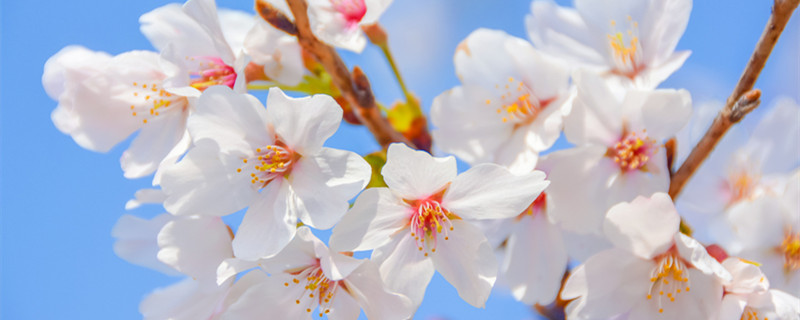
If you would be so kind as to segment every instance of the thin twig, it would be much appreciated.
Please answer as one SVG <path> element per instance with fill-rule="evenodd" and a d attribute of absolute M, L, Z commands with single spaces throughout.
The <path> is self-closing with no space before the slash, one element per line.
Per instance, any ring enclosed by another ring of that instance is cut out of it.
<path fill-rule="evenodd" d="M 294 25 L 296 26 L 298 40 L 303 50 L 311 54 L 315 59 L 321 63 L 331 76 L 334 84 L 340 91 L 349 104 L 355 107 L 355 112 L 359 119 L 370 131 L 381 146 L 385 148 L 393 142 L 402 142 L 412 147 L 416 147 L 401 134 L 393 129 L 387 120 L 383 116 L 378 108 L 367 78 L 358 68 L 351 74 L 342 60 L 333 48 L 317 39 L 312 33 L 307 14 L 307 4 L 305 0 L 287 0 L 295 20 Z"/>
<path fill-rule="evenodd" d="M 744 116 L 759 105 L 761 91 L 752 89 L 770 54 L 793 12 L 800 5 L 800 0 L 775 0 L 771 15 L 761 36 L 735 88 L 729 97 L 725 106 L 716 117 L 704 136 L 697 144 L 684 162 L 672 177 L 669 190 L 670 196 L 674 199 L 678 196 L 686 183 L 707 157 L 730 127 L 741 120 Z"/>
<path fill-rule="evenodd" d="M 255 11 L 266 21 L 276 28 L 285 32 L 291 35 L 297 35 L 297 28 L 290 18 L 288 17 L 282 12 L 266 1 L 262 0 L 257 0 L 255 6 Z"/>

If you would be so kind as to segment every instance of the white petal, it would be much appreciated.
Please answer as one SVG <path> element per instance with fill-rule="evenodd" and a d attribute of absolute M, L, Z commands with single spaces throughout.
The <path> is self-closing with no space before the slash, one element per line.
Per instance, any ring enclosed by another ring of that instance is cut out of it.
<path fill-rule="evenodd" d="M 570 115 L 566 118 L 564 131 L 567 139 L 574 144 L 581 146 L 589 144 L 595 144 L 610 146 L 618 140 L 623 128 L 622 110 L 620 106 L 622 100 L 615 95 L 604 81 L 596 75 L 580 69 L 574 76 L 574 80 L 577 85 L 577 94 Z"/>
<path fill-rule="evenodd" d="M 233 241 L 233 248 L 236 257 L 247 260 L 255 260 L 272 256 L 281 251 L 295 235 L 297 217 L 288 213 L 287 208 L 290 202 L 289 193 L 291 192 L 287 184 L 281 180 L 277 179 L 269 183 L 260 193 L 248 209 Z"/>
<path fill-rule="evenodd" d="M 198 281 L 203 285 L 217 286 L 217 268 L 222 261 L 233 256 L 231 245 L 231 235 L 226 224 L 219 217 L 205 217 L 197 218 L 176 219 L 166 224 L 158 235 L 158 244 L 161 249 L 158 253 L 158 259 L 166 264 L 171 266 Z"/>
<path fill-rule="evenodd" d="M 638 302 L 645 301 L 650 285 L 650 272 L 655 266 L 653 262 L 642 259 L 623 250 L 617 248 L 604 251 L 590 258 L 582 265 L 574 269 L 567 281 L 561 294 L 561 298 L 566 300 L 578 298 L 567 306 L 566 310 L 568 318 L 585 319 L 606 319 L 630 310 Z"/>
<path fill-rule="evenodd" d="M 161 184 L 163 190 L 167 195 L 164 205 L 169 212 L 178 215 L 226 215 L 242 209 L 252 202 L 254 197 L 257 193 L 252 187 L 248 176 L 238 175 L 235 169 L 226 167 L 220 159 L 218 146 L 214 143 L 204 143 L 194 146 L 181 161 L 167 169 L 163 172 Z"/>
<path fill-rule="evenodd" d="M 458 45 L 454 58 L 456 73 L 464 85 L 478 85 L 487 88 L 493 88 L 497 85 L 505 85 L 509 76 L 515 76 L 519 74 L 513 60 L 505 48 L 506 41 L 514 38 L 503 31 L 480 28 L 474 31 Z"/>
<path fill-rule="evenodd" d="M 181 274 L 173 268 L 156 259 L 159 250 L 157 239 L 158 234 L 162 227 L 174 218 L 168 214 L 161 214 L 152 219 L 148 220 L 127 214 L 120 217 L 112 229 L 111 234 L 115 239 L 113 248 L 116 255 L 130 263 L 159 271 L 168 275 L 177 275 Z"/>
<path fill-rule="evenodd" d="M 611 207 L 608 212 L 604 224 L 604 233 L 616 247 L 627 250 L 644 259 L 650 259 L 657 255 L 662 253 L 672 246 L 673 236 L 678 232 L 680 218 L 668 194 L 662 193 L 655 193 L 650 198 L 638 197 L 628 204 L 624 202 Z"/>
<path fill-rule="evenodd" d="M 267 111 L 270 121 L 281 140 L 293 150 L 303 155 L 312 155 L 322 148 L 323 143 L 336 131 L 342 118 L 342 109 L 330 96 L 321 94 L 303 98 L 290 98 L 278 88 L 271 88 L 267 100 Z"/>
<path fill-rule="evenodd" d="M 297 228 L 296 234 L 280 252 L 274 256 L 268 259 L 263 259 L 258 261 L 260 267 L 270 274 L 296 272 L 298 270 L 314 266 L 318 263 L 318 256 L 317 249 L 320 245 L 325 249 L 320 240 L 314 236 L 308 227 L 304 226 Z"/>
<path fill-rule="evenodd" d="M 739 295 L 735 294 L 725 294 L 722 300 L 719 314 L 717 318 L 719 320 L 734 319 L 741 318 L 747 304 L 746 296 Z"/>
<path fill-rule="evenodd" d="M 185 13 L 179 4 L 172 3 L 155 9 L 143 15 L 139 19 L 141 32 L 145 35 L 154 47 L 159 50 L 163 50 L 170 44 L 181 49 L 184 57 L 188 55 L 193 56 L 215 56 L 216 50 L 213 43 L 207 33 L 198 22 Z"/>
<path fill-rule="evenodd" d="M 423 199 L 441 190 L 457 176 L 456 160 L 452 157 L 440 158 L 432 157 L 428 152 L 414 150 L 401 143 L 394 143 L 389 146 L 387 153 L 387 161 L 381 172 L 388 187 L 393 191 L 405 199 L 411 200 L 416 199 Z"/>
<path fill-rule="evenodd" d="M 418 248 L 413 237 L 408 234 L 402 234 L 394 236 L 392 243 L 376 249 L 373 251 L 372 260 L 378 262 L 381 277 L 390 292 L 396 292 L 407 296 L 412 302 L 414 308 L 417 308 L 422 302 L 427 287 L 434 274 L 435 270 L 433 261 L 424 255 Z"/>
<path fill-rule="evenodd" d="M 261 148 L 273 143 L 272 134 L 268 131 L 267 112 L 259 101 L 251 95 L 236 93 L 226 86 L 213 86 L 204 91 L 198 100 L 196 110 L 188 123 L 188 128 L 195 143 L 206 139 L 214 141 L 219 145 L 220 152 L 238 155 L 248 152 L 252 153 L 255 148 Z"/>
<path fill-rule="evenodd" d="M 368 260 L 356 259 L 350 256 L 335 252 L 331 252 L 321 241 L 318 240 L 316 248 L 317 255 L 320 259 L 321 268 L 322 268 L 327 278 L 335 281 L 341 280 L 347 277 L 363 263 Z"/>
<path fill-rule="evenodd" d="M 649 2 L 649 6 L 642 22 L 642 34 L 641 39 L 645 57 L 646 60 L 658 64 L 670 57 L 684 32 L 688 23 L 689 18 L 692 7 L 692 0 L 669 0 L 665 1 L 653 1 Z"/>
<path fill-rule="evenodd" d="M 377 264 L 371 261 L 364 261 L 364 263 L 344 280 L 348 288 L 348 292 L 358 303 L 364 311 L 364 315 L 369 319 L 401 320 L 410 318 L 413 314 L 414 310 L 412 303 L 407 297 L 388 291 L 384 286 L 379 273 Z"/>
<path fill-rule="evenodd" d="M 198 282 L 188 278 L 180 282 L 165 288 L 156 289 L 151 293 L 140 303 L 139 310 L 142 314 L 144 319 L 151 320 L 167 319 L 182 320 L 205 319 L 210 318 L 218 308 L 224 298 L 227 291 L 225 287 L 220 287 L 216 290 L 201 290 Z"/>
<path fill-rule="evenodd" d="M 135 192 L 134 198 L 126 202 L 125 209 L 127 210 L 131 210 L 139 207 L 143 204 L 159 204 L 163 203 L 164 199 L 166 198 L 166 194 L 162 190 L 158 189 L 141 189 Z"/>
<path fill-rule="evenodd" d="M 277 274 L 264 279 L 264 281 L 254 285 L 249 288 L 240 296 L 238 300 L 231 304 L 221 319 L 231 320 L 248 319 L 261 319 L 268 315 L 273 315 L 280 319 L 311 319 L 311 314 L 305 310 L 309 308 L 313 311 L 319 303 L 314 299 L 303 299 L 299 305 L 295 303 L 296 298 L 304 295 L 304 289 L 302 285 L 294 285 L 292 282 L 293 276 L 286 274 Z M 288 287 L 284 286 L 284 283 L 292 284 Z"/>
<path fill-rule="evenodd" d="M 432 253 L 432 259 L 437 270 L 448 282 L 456 288 L 461 298 L 466 302 L 476 307 L 483 308 L 488 298 L 497 276 L 497 264 L 492 249 L 484 235 L 477 228 L 462 220 L 453 220 L 453 229 L 448 233 L 449 239 L 437 241 L 436 252 Z"/>
<path fill-rule="evenodd" d="M 566 269 L 568 260 L 567 251 L 560 230 L 549 222 L 544 214 L 538 214 L 532 217 L 524 217 L 514 226 L 514 230 L 507 243 L 508 249 L 503 266 L 503 271 L 513 295 L 518 300 L 528 305 L 538 304 L 545 305 L 549 304 L 555 300 L 561 286 L 561 279 Z"/>
<path fill-rule="evenodd" d="M 358 251 L 375 249 L 391 242 L 391 236 L 400 231 L 408 223 L 408 219 L 412 213 L 412 209 L 398 198 L 388 188 L 368 188 L 356 200 L 353 206 L 334 228 L 329 241 L 331 248 L 337 251 Z"/>
<path fill-rule="evenodd" d="M 357 195 L 369 182 L 372 172 L 370 165 L 359 155 L 349 151 L 327 148 L 322 148 L 315 154 L 300 158 L 298 162 L 294 164 L 288 179 L 292 189 L 297 194 L 295 205 L 298 209 L 297 215 L 302 222 L 317 229 L 329 229 L 340 220 L 349 207 L 348 201 Z"/>
<path fill-rule="evenodd" d="M 728 209 L 727 217 L 728 223 L 731 227 L 736 240 L 745 249 L 749 249 L 754 248 L 763 249 L 780 246 L 783 239 L 785 228 L 782 212 L 783 210 L 777 198 L 766 195 L 751 201 L 743 201 L 734 205 Z"/>
<path fill-rule="evenodd" d="M 635 80 L 635 87 L 646 89 L 654 89 L 676 71 L 681 68 L 692 52 L 687 50 L 673 53 L 669 58 L 658 64 L 653 65 L 644 69 L 637 77 Z"/>
<path fill-rule="evenodd" d="M 219 8 L 218 13 L 219 23 L 225 40 L 230 46 L 232 52 L 236 53 L 243 50 L 245 38 L 247 34 L 253 27 L 256 21 L 252 14 L 242 11 Z"/>
<path fill-rule="evenodd" d="M 800 152 L 800 105 L 789 97 L 780 97 L 775 103 L 774 107 L 766 113 L 753 131 L 751 140 L 747 142 L 746 149 L 759 160 L 763 174 L 784 174 L 797 168 L 798 162 L 797 156 Z"/>
<path fill-rule="evenodd" d="M 434 98 L 431 108 L 431 122 L 438 128 L 432 131 L 433 138 L 439 148 L 446 152 L 451 153 L 463 160 L 473 164 L 484 162 L 493 162 L 495 152 L 511 135 L 514 127 L 508 123 L 502 122 L 502 115 L 497 114 L 492 105 L 487 105 L 485 101 L 493 99 L 493 94 L 479 86 L 473 85 L 454 87 Z"/>
<path fill-rule="evenodd" d="M 694 239 L 681 233 L 675 234 L 675 242 L 679 253 L 682 258 L 690 262 L 695 268 L 708 275 L 714 274 L 721 282 L 729 282 L 733 279 L 731 275 L 716 259 L 709 255 L 705 247 Z"/>
<path fill-rule="evenodd" d="M 723 261 L 722 265 L 732 276 L 732 282 L 724 284 L 726 292 L 729 292 L 735 294 L 749 294 L 755 292 L 766 292 L 769 288 L 769 282 L 761 270 L 754 264 L 745 262 L 738 258 L 730 257 Z"/>
<path fill-rule="evenodd" d="M 217 268 L 216 272 L 217 276 L 216 280 L 218 285 L 222 285 L 222 284 L 238 274 L 257 267 L 259 263 L 252 261 L 248 261 L 235 258 L 229 258 L 222 261 Z M 260 273 L 258 272 L 250 272 L 253 273 Z"/>
<path fill-rule="evenodd" d="M 270 25 L 266 22 L 259 18 L 244 40 L 244 46 L 253 63 L 264 65 L 264 72 L 269 78 L 286 85 L 290 86 L 294 86 L 300 83 L 307 72 L 302 60 L 301 48 L 296 38 L 286 34 Z"/>
<path fill-rule="evenodd" d="M 658 141 L 662 141 L 668 139 L 676 134 L 689 120 L 692 114 L 691 99 L 688 91 L 684 90 L 655 90 L 650 92 L 633 90 L 628 93 L 626 100 L 632 95 L 644 95 L 640 106 L 645 128 L 648 136 Z"/>
<path fill-rule="evenodd" d="M 361 308 L 358 303 L 350 294 L 350 287 L 348 287 L 348 291 L 342 290 L 338 290 L 337 294 L 333 297 L 330 308 L 330 312 L 326 314 L 329 320 L 347 320 L 358 319 L 361 312 Z M 325 314 L 325 311 L 319 310 L 324 314 Z"/>
<path fill-rule="evenodd" d="M 94 75 L 100 73 L 105 65 L 112 58 L 108 53 L 96 51 L 92 51 L 84 47 L 75 45 L 71 45 L 63 48 L 47 60 L 44 66 L 44 71 L 42 77 L 42 84 L 45 90 L 52 100 L 59 100 L 62 96 L 69 88 Z"/>
<path fill-rule="evenodd" d="M 219 16 L 217 12 L 216 4 L 214 0 L 189 0 L 183 5 L 182 9 L 186 14 L 196 21 L 199 26 L 205 31 L 206 37 L 210 39 L 215 51 L 214 57 L 219 57 L 227 63 L 231 65 L 234 60 L 234 55 L 229 45 L 226 40 L 219 22 Z"/>
<path fill-rule="evenodd" d="M 457 176 L 445 193 L 442 200 L 442 205 L 449 210 L 463 218 L 470 219 L 487 219 L 510 218 L 518 215 L 534 201 L 549 183 L 544 180 L 545 176 L 543 172 L 537 171 L 526 174 L 515 175 L 503 167 L 492 164 L 480 164 Z"/>
<path fill-rule="evenodd" d="M 525 23 L 528 35 L 535 46 L 542 51 L 573 63 L 596 66 L 605 65 L 603 53 L 597 51 L 594 36 L 576 10 L 559 6 L 551 1 L 532 1 L 531 6 L 531 14 L 526 16 Z"/>
<path fill-rule="evenodd" d="M 185 145 L 178 144 L 186 134 L 186 114 L 182 113 L 171 113 L 171 114 L 156 118 L 141 129 L 139 133 L 130 146 L 123 154 L 120 160 L 126 178 L 136 178 L 143 177 L 152 173 L 157 169 L 162 161 L 176 147 L 181 147 L 185 153 Z"/>

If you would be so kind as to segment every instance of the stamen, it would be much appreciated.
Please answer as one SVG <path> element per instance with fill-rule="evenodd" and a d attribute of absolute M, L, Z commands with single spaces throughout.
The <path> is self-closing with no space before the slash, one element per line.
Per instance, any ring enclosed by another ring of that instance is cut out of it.
<path fill-rule="evenodd" d="M 622 31 L 618 31 L 616 21 L 611 20 L 610 24 L 611 28 L 611 33 L 606 35 L 610 48 L 613 52 L 616 67 L 612 72 L 632 78 L 636 76 L 643 67 L 641 64 L 642 54 L 641 46 L 638 37 L 638 22 L 634 21 L 628 15 L 627 20 L 629 24 L 629 29 Z"/>
<path fill-rule="evenodd" d="M 437 200 L 428 199 L 418 203 L 416 207 L 416 211 L 412 216 L 410 220 L 410 234 L 415 240 L 419 251 L 424 251 L 423 255 L 427 257 L 429 252 L 424 249 L 430 249 L 430 253 L 435 253 L 438 242 L 438 234 L 444 234 L 444 240 L 449 240 L 448 232 L 454 230 L 452 219 L 458 219 L 458 217 L 445 209 L 441 205 Z M 429 240 L 426 245 L 425 239 Z"/>
<path fill-rule="evenodd" d="M 277 177 L 286 174 L 291 168 L 298 155 L 284 147 L 277 145 L 269 145 L 263 148 L 257 148 L 252 157 L 242 159 L 244 166 L 236 169 L 237 173 L 247 172 L 251 178 L 251 183 L 259 188 L 265 186 L 268 182 Z M 251 162 L 248 160 L 252 160 L 253 165 L 247 165 Z"/>
<path fill-rule="evenodd" d="M 537 116 L 553 99 L 543 100 L 539 100 L 523 81 L 518 81 L 516 86 L 511 86 L 515 80 L 513 77 L 509 77 L 509 83 L 494 86 L 499 90 L 505 89 L 500 96 L 499 107 L 495 108 L 498 114 L 503 114 L 502 122 L 510 122 L 519 125 L 532 122 Z M 493 104 L 493 100 L 486 100 L 485 102 L 488 106 Z"/>
<path fill-rule="evenodd" d="M 621 140 L 612 147 L 608 148 L 606 156 L 611 157 L 620 167 L 622 171 L 645 169 L 647 162 L 657 153 L 658 149 L 655 145 L 656 141 L 650 138 L 646 135 L 646 131 L 643 130 L 641 135 L 637 135 L 636 132 L 631 132 L 623 136 Z"/>
<path fill-rule="evenodd" d="M 218 85 L 224 85 L 233 88 L 237 77 L 234 68 L 224 63 L 223 59 L 216 57 L 187 57 L 187 60 L 194 65 L 189 75 L 191 80 L 191 86 L 201 91 L 203 91 L 211 86 Z"/>
<path fill-rule="evenodd" d="M 791 228 L 787 228 L 784 233 L 784 238 L 778 251 L 784 254 L 784 271 L 788 273 L 800 269 L 800 233 L 793 232 Z"/>
<path fill-rule="evenodd" d="M 671 249 L 665 255 L 656 258 L 657 266 L 651 272 L 650 280 L 651 284 L 649 289 L 646 295 L 646 299 L 651 300 L 653 297 L 653 292 L 658 290 L 657 306 L 659 309 L 659 313 L 663 313 L 663 306 L 664 296 L 670 302 L 675 302 L 678 295 L 682 292 L 688 292 L 690 289 L 690 281 L 688 277 L 687 268 L 682 259 L 678 256 L 676 251 Z"/>

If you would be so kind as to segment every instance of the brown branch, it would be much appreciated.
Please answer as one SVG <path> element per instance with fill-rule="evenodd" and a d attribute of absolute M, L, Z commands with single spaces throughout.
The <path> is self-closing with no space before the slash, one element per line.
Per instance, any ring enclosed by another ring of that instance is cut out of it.
<path fill-rule="evenodd" d="M 332 47 L 319 41 L 312 33 L 307 14 L 307 4 L 305 0 L 287 0 L 295 20 L 298 40 L 304 51 L 310 53 L 329 73 L 335 86 L 339 89 L 343 96 L 349 104 L 355 107 L 355 114 L 359 119 L 370 131 L 381 146 L 385 148 L 393 142 L 402 142 L 412 147 L 416 147 L 401 134 L 393 129 L 387 120 L 383 116 L 378 108 L 367 78 L 359 68 L 355 69 L 352 75 L 340 57 Z"/>
<path fill-rule="evenodd" d="M 800 5 L 800 0 L 775 0 L 771 15 L 761 36 L 735 88 L 729 97 L 725 107 L 719 113 L 706 133 L 694 148 L 682 165 L 672 177 L 669 190 L 670 195 L 674 200 L 678 196 L 686 183 L 707 157 L 731 126 L 738 122 L 748 113 L 759 105 L 760 91 L 752 89 L 770 54 L 793 12 Z"/>
<path fill-rule="evenodd" d="M 255 11 L 266 21 L 276 28 L 285 32 L 291 35 L 297 35 L 297 28 L 290 18 L 271 4 L 263 0 L 257 0 L 255 3 Z"/>

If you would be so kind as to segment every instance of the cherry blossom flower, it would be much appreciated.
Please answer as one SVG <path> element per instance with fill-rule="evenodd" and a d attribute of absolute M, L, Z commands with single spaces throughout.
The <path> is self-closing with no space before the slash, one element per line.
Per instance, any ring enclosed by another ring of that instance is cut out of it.
<path fill-rule="evenodd" d="M 278 255 L 259 261 L 258 265 L 271 275 L 268 280 L 249 289 L 241 297 L 229 310 L 225 319 L 262 319 L 265 314 L 270 314 L 279 319 L 311 319 L 313 315 L 327 316 L 331 319 L 357 319 L 362 308 L 368 319 L 409 319 L 413 312 L 411 301 L 404 296 L 387 291 L 384 287 L 376 265 L 368 260 L 359 260 L 347 255 L 330 251 L 322 242 L 313 235 L 308 227 L 299 227 L 296 236 Z M 249 273 L 262 273 L 259 271 L 250 271 Z"/>
<path fill-rule="evenodd" d="M 263 69 L 266 76 L 275 81 L 281 84 L 292 86 L 298 85 L 303 79 L 303 76 L 307 74 L 303 60 L 302 51 L 296 37 L 287 34 L 275 28 L 262 19 L 257 17 L 257 21 L 244 40 L 244 47 L 247 53 L 251 58 L 251 62 L 259 65 L 263 65 Z"/>
<path fill-rule="evenodd" d="M 762 264 L 761 269 L 767 275 L 773 288 L 786 291 L 796 296 L 800 295 L 800 169 L 791 176 L 783 191 L 777 194 L 763 195 L 751 201 L 743 201 L 730 208 L 713 226 L 717 230 L 725 230 L 724 237 L 719 237 L 720 243 L 733 254 Z"/>
<path fill-rule="evenodd" d="M 366 37 L 361 29 L 362 26 L 377 23 L 379 18 L 392 2 L 392 0 L 309 0 L 308 5 L 308 14 L 311 30 L 317 38 L 333 46 L 360 53 L 366 45 Z"/>
<path fill-rule="evenodd" d="M 454 57 L 456 71 L 463 85 L 449 90 L 436 97 L 431 108 L 431 121 L 439 128 L 432 133 L 441 150 L 452 153 L 471 164 L 490 162 L 507 166 L 516 171 L 529 172 L 535 167 L 539 152 L 548 149 L 560 135 L 564 115 L 568 113 L 570 104 L 569 70 L 558 62 L 539 53 L 526 41 L 496 30 L 478 29 L 469 35 L 459 46 Z"/>
<path fill-rule="evenodd" d="M 367 39 L 361 28 L 366 25 L 375 24 L 393 0 L 309 0 L 307 13 L 311 30 L 318 39 L 332 46 L 352 51 L 360 54 L 366 46 Z M 289 17 L 293 17 L 292 13 L 285 0 L 265 0 Z"/>
<path fill-rule="evenodd" d="M 238 94 L 226 87 L 218 86 L 207 89 L 199 99 L 196 112 L 190 120 L 188 126 L 195 145 L 180 162 L 164 171 L 161 185 L 167 196 L 164 204 L 168 211 L 179 216 L 195 214 L 222 216 L 249 207 L 233 241 L 234 250 L 237 257 L 248 260 L 255 260 L 277 254 L 294 235 L 298 218 L 305 224 L 318 229 L 331 228 L 349 208 L 348 201 L 365 187 L 371 176 L 371 168 L 365 160 L 353 152 L 322 147 L 325 140 L 336 131 L 342 118 L 342 110 L 330 96 L 322 95 L 296 99 L 290 98 L 277 88 L 270 89 L 266 109 L 254 96 Z"/>
<path fill-rule="evenodd" d="M 131 216 L 123 216 L 114 228 L 115 252 L 124 259 L 171 275 L 180 274 L 186 275 L 185 279 L 168 287 L 155 290 L 140 303 L 140 311 L 145 319 L 218 319 L 233 302 L 248 288 L 264 280 L 267 276 L 262 274 L 246 275 L 234 283 L 232 279 L 217 286 L 216 279 L 216 268 L 224 260 L 232 257 L 231 239 L 233 235 L 219 217 L 176 217 L 165 213 L 149 221 Z M 157 259 L 157 264 L 149 263 Z"/>
<path fill-rule="evenodd" d="M 244 90 L 245 78 L 237 76 L 244 66 L 244 59 L 236 59 L 225 39 L 217 17 L 216 8 L 212 0 L 190 0 L 183 6 L 172 4 L 154 10 L 140 17 L 142 31 L 156 48 L 162 51 L 161 55 L 147 51 L 131 51 L 112 57 L 107 54 L 76 47 L 67 47 L 52 57 L 45 66 L 43 83 L 49 95 L 60 103 L 52 114 L 52 119 L 58 129 L 69 135 L 81 146 L 92 151 L 106 152 L 135 132 L 140 131 L 120 160 L 126 177 L 137 178 L 152 174 L 161 164 L 171 164 L 188 149 L 190 140 L 186 133 L 186 120 L 193 108 L 194 97 L 207 87 L 214 85 L 224 85 Z"/>
<path fill-rule="evenodd" d="M 462 299 L 475 306 L 483 307 L 496 278 L 497 268 L 492 249 L 482 232 L 467 220 L 501 219 L 517 216 L 531 203 L 548 184 L 541 172 L 515 175 L 504 168 L 493 164 L 480 164 L 457 176 L 455 158 L 435 158 L 423 151 L 415 151 L 402 144 L 390 144 L 382 174 L 389 188 L 369 188 L 361 194 L 350 211 L 334 229 L 330 241 L 332 249 L 343 251 L 357 251 L 374 249 L 372 259 L 380 264 L 381 276 L 391 290 L 405 294 L 418 306 L 436 269 L 458 290 Z"/>
<path fill-rule="evenodd" d="M 586 72 L 576 74 L 578 92 L 572 111 L 565 124 L 565 133 L 568 140 L 575 144 L 575 148 L 557 151 L 550 154 L 555 164 L 548 175 L 552 183 L 549 192 L 556 207 L 550 212 L 552 219 L 564 228 L 575 232 L 600 234 L 604 216 L 609 207 L 623 201 L 632 201 L 636 196 L 668 191 L 669 179 L 665 153 L 662 149 L 662 143 L 677 132 L 687 121 L 691 113 L 690 95 L 684 90 L 658 90 L 652 91 L 630 90 L 623 96 L 614 94 L 608 86 L 597 76 Z"/>
<path fill-rule="evenodd" d="M 708 241 L 725 242 L 727 250 L 736 253 L 741 249 L 725 238 L 730 236 L 729 231 L 720 220 L 724 220 L 728 211 L 739 203 L 752 201 L 762 196 L 779 196 L 793 173 L 798 167 L 798 154 L 800 154 L 800 106 L 790 98 L 783 97 L 777 100 L 752 129 L 745 127 L 734 127 L 699 168 L 694 179 L 688 184 L 678 200 L 677 205 L 686 215 L 687 221 L 699 231 L 710 230 L 697 235 L 698 238 L 705 237 Z M 685 140 L 678 143 L 693 146 L 696 141 Z M 708 123 L 700 123 L 696 125 L 704 130 L 708 127 Z"/>
<path fill-rule="evenodd" d="M 567 306 L 566 311 L 569 319 L 604 319 L 626 314 L 628 319 L 710 319 L 716 317 L 722 298 L 722 281 L 730 281 L 731 275 L 695 240 L 678 232 L 680 218 L 669 196 L 664 193 L 655 193 L 650 198 L 638 197 L 629 203 L 620 203 L 609 210 L 604 225 L 604 233 L 615 246 L 611 249 L 600 252 L 575 269 L 566 282 L 561 297 L 566 300 L 575 299 Z"/>
<path fill-rule="evenodd" d="M 648 89 L 656 87 L 680 67 L 689 56 L 689 51 L 675 52 L 675 48 L 687 25 L 692 6 L 692 0 L 611 1 L 574 0 L 575 9 L 558 7 L 554 2 L 537 0 L 531 4 L 531 14 L 525 18 L 528 33 L 533 43 L 538 49 L 563 59 L 577 66 L 588 67 L 620 83 Z"/>
<path fill-rule="evenodd" d="M 764 319 L 795 320 L 800 319 L 800 299 L 784 292 L 779 290 L 769 289 L 769 281 L 757 266 L 751 262 L 731 257 L 721 263 L 732 274 L 732 280 L 724 285 L 725 293 L 718 319 Z"/>

